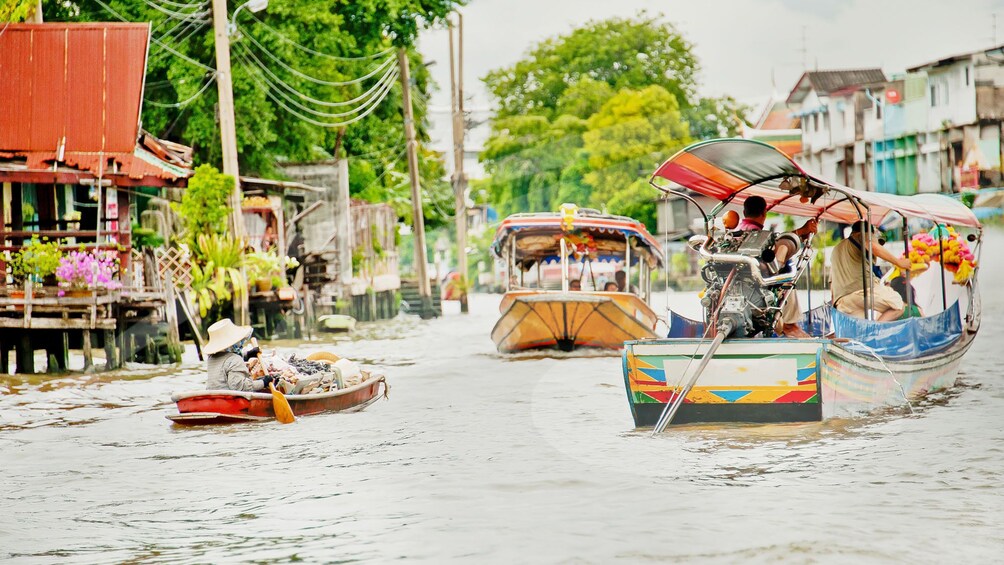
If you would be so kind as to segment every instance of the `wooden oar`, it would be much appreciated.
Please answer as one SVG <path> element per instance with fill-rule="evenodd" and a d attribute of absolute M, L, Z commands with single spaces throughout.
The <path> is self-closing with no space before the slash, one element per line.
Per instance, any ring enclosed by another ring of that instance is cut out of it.
<path fill-rule="evenodd" d="M 274 387 L 274 384 L 270 382 L 269 387 L 272 395 L 273 409 L 277 421 L 284 424 L 293 423 L 295 419 L 292 409 L 284 395 Z M 264 366 L 260 349 L 257 356 L 260 366 L 264 371 Z"/>
<path fill-rule="evenodd" d="M 269 382 L 269 387 L 271 391 L 273 403 L 273 408 L 275 415 L 277 421 L 284 424 L 295 422 L 295 417 L 286 397 L 273 386 L 275 385 Z"/>

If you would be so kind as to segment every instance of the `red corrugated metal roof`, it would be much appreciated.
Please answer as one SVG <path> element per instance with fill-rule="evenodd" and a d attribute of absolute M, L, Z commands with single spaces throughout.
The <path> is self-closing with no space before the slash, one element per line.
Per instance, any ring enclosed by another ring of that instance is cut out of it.
<path fill-rule="evenodd" d="M 0 157 L 26 157 L 28 170 L 51 169 L 57 162 L 98 175 L 121 174 L 135 180 L 146 177 L 169 180 L 187 176 L 186 169 L 171 166 L 138 147 L 140 113 L 150 26 L 145 23 L 51 23 L 47 24 L 9 24 L 0 36 L 0 101 Z"/>

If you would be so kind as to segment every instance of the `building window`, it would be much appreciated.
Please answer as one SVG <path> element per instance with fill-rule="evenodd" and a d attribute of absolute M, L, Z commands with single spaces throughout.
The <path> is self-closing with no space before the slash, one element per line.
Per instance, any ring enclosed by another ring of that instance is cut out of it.
<path fill-rule="evenodd" d="M 819 115 L 818 113 L 813 115 L 813 130 L 818 132 L 819 128 Z"/>
<path fill-rule="evenodd" d="M 930 84 L 930 106 L 933 107 L 937 106 L 937 86 L 934 84 Z"/>
<path fill-rule="evenodd" d="M 965 68 L 965 85 L 969 87 L 970 81 L 970 69 L 967 65 Z"/>
<path fill-rule="evenodd" d="M 875 104 L 875 118 L 880 120 L 881 118 L 882 120 L 882 111 L 883 105 L 881 104 Z"/>

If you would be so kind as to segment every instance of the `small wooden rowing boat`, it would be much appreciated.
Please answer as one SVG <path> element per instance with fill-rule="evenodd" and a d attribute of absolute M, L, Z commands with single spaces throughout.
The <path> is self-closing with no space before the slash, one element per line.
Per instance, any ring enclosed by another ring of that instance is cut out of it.
<path fill-rule="evenodd" d="M 225 390 L 199 390 L 172 395 L 172 400 L 176 402 L 179 413 L 166 416 L 170 420 L 181 425 L 194 425 L 271 420 L 275 418 L 272 395 L 268 393 Z M 295 416 L 301 416 L 329 412 L 359 412 L 386 395 L 388 390 L 385 377 L 381 375 L 368 374 L 361 383 L 343 389 L 324 393 L 291 395 L 285 396 Z"/>

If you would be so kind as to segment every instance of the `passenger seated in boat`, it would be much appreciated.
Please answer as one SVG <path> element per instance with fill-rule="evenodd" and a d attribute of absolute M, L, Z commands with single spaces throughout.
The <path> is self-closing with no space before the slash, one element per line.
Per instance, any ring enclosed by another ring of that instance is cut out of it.
<path fill-rule="evenodd" d="M 613 281 L 608 281 L 604 287 L 604 291 L 609 292 L 617 292 L 619 291 L 617 283 Z"/>
<path fill-rule="evenodd" d="M 831 257 L 831 294 L 835 308 L 842 313 L 859 318 L 865 318 L 865 287 L 873 288 L 872 307 L 878 315 L 877 321 L 891 321 L 899 319 L 904 311 L 904 302 L 900 294 L 888 286 L 882 284 L 873 271 L 873 265 L 868 265 L 865 270 L 868 278 L 862 279 L 862 265 L 865 261 L 862 246 L 863 238 L 867 238 L 864 220 L 852 224 L 850 235 L 834 247 Z M 909 258 L 895 256 L 876 241 L 865 241 L 864 245 L 870 245 L 873 257 L 881 258 L 904 270 L 911 269 Z"/>
<path fill-rule="evenodd" d="M 921 309 L 916 303 L 916 290 L 912 284 L 908 283 L 904 276 L 899 276 L 890 281 L 890 287 L 898 293 L 903 300 L 905 305 L 903 313 L 899 319 L 901 320 L 916 317 L 923 317 L 924 315 Z"/>
<path fill-rule="evenodd" d="M 639 292 L 637 288 L 633 285 L 627 285 L 627 277 L 626 272 L 622 270 L 615 271 L 615 279 L 618 292 L 629 292 L 637 295 Z"/>
<path fill-rule="evenodd" d="M 569 286 L 568 284 L 569 291 L 581 291 L 581 281 L 578 279 L 574 279 L 570 281 L 569 282 Z"/>
<path fill-rule="evenodd" d="M 792 288 L 781 307 L 782 320 L 781 335 L 792 338 L 806 338 L 811 337 L 798 326 L 802 316 L 797 293 Z M 766 219 L 767 207 L 765 199 L 759 196 L 751 196 L 743 202 L 743 218 L 738 225 L 738 231 L 756 231 L 764 229 L 764 223 Z M 790 237 L 779 237 L 775 246 L 775 263 L 782 269 L 786 267 L 789 259 L 798 251 L 800 246 Z M 817 230 L 817 223 L 815 219 L 810 219 L 792 233 L 802 241 Z"/>
<path fill-rule="evenodd" d="M 273 376 L 264 376 L 259 379 L 252 378 L 243 356 L 244 347 L 251 337 L 252 327 L 235 325 L 230 319 L 224 319 L 213 324 L 208 328 L 209 340 L 204 349 L 207 355 L 207 390 L 232 390 L 250 392 L 267 391 L 270 383 L 277 382 Z"/>

